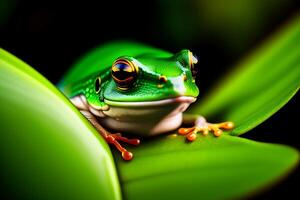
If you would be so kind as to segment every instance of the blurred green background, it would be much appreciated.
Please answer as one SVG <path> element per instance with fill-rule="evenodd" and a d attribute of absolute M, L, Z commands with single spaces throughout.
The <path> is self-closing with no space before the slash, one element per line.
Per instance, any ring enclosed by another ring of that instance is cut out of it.
<path fill-rule="evenodd" d="M 237 63 L 285 23 L 300 11 L 296 0 L 201 0 L 197 1 L 190 0 L 120 1 L 83 1 L 70 3 L 59 1 L 42 1 L 0 0 L 0 43 L 1 47 L 12 53 L 32 66 L 54 83 L 58 81 L 73 62 L 91 48 L 108 41 L 119 39 L 128 39 L 146 43 L 174 52 L 187 48 L 192 50 L 200 59 L 200 71 L 197 81 L 201 91 L 201 95 L 205 95 L 211 88 L 215 82 L 232 68 Z M 295 105 L 299 98 L 299 93 L 291 102 L 271 118 L 245 136 L 249 138 L 262 141 L 289 144 L 299 149 L 299 138 L 295 138 L 296 122 L 295 116 L 299 113 L 299 105 Z M 256 198 L 265 198 L 279 196 L 296 195 L 297 191 L 293 189 L 299 181 L 299 169 L 287 180 Z M 285 131 L 288 126 L 290 131 Z M 283 136 L 281 132 L 287 132 Z"/>
<path fill-rule="evenodd" d="M 1 0 L 0 7 L 1 18 L 0 22 L 1 46 L 13 53 L 33 66 L 52 81 L 57 82 L 68 67 L 80 56 L 88 50 L 99 44 L 116 39 L 129 39 L 147 43 L 175 52 L 188 47 L 200 58 L 201 66 L 200 80 L 206 84 L 199 85 L 203 90 L 207 89 L 230 67 L 237 62 L 275 30 L 276 30 L 299 10 L 296 5 L 297 0 L 241 0 L 187 0 L 183 1 L 177 0 L 135 1 L 90 1 L 66 3 L 53 1 L 41 1 Z"/>

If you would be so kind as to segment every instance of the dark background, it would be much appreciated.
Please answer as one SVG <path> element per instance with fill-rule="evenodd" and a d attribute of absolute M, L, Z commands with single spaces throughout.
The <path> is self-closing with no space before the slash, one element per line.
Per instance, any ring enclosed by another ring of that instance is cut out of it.
<path fill-rule="evenodd" d="M 174 53 L 184 48 L 190 49 L 200 58 L 201 70 L 198 77 L 200 90 L 204 96 L 216 81 L 225 74 L 237 63 L 277 30 L 300 10 L 295 0 L 227 0 L 179 1 L 175 0 L 155 1 L 100 1 L 96 3 L 85 1 L 67 3 L 51 1 L 34 1 L 0 0 L 0 46 L 31 65 L 52 82 L 56 84 L 66 71 L 78 57 L 97 45 L 116 39 L 127 39 L 147 43 Z M 300 149 L 298 124 L 299 122 L 299 93 L 286 106 L 261 125 L 242 136 L 259 141 L 286 144 Z M 260 199 L 280 197 L 300 198 L 296 187 L 299 183 L 299 167 L 285 179 L 273 187 L 251 198 Z"/>

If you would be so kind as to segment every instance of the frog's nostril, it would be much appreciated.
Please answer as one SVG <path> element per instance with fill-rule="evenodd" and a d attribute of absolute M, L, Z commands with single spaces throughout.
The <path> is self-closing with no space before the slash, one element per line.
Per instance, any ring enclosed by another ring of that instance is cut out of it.
<path fill-rule="evenodd" d="M 161 76 L 160 75 L 159 80 L 161 83 L 166 83 L 167 81 L 167 80 L 166 76 Z"/>
<path fill-rule="evenodd" d="M 157 86 L 158 88 L 162 88 L 164 86 L 164 82 L 165 83 L 168 81 L 166 76 L 159 76 L 159 84 Z"/>

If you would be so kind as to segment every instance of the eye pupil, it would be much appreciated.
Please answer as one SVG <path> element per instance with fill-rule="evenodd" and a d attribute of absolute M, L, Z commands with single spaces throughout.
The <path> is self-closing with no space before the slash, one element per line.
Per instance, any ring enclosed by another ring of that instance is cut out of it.
<path fill-rule="evenodd" d="M 130 77 L 131 75 L 131 73 L 129 72 L 121 71 L 117 71 L 114 73 L 114 77 L 120 80 L 125 80 L 132 77 Z"/>
<path fill-rule="evenodd" d="M 118 59 L 113 65 L 111 70 L 112 76 L 117 85 L 119 89 L 124 90 L 129 89 L 132 85 L 136 79 L 137 75 L 137 67 L 131 62 L 125 59 Z"/>
<path fill-rule="evenodd" d="M 113 74 L 116 78 L 120 80 L 124 80 L 131 76 L 132 72 L 132 68 L 128 65 L 124 63 L 117 63 L 116 65 L 115 63 Z"/>

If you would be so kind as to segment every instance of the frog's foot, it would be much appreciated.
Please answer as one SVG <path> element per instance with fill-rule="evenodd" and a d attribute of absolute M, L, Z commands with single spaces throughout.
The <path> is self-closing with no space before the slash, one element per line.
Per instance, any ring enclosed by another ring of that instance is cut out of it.
<path fill-rule="evenodd" d="M 235 125 L 231 122 L 214 123 L 210 123 L 206 122 L 205 118 L 201 117 L 200 117 L 196 120 L 195 125 L 196 126 L 189 128 L 180 128 L 178 131 L 179 134 L 184 135 L 185 135 L 188 141 L 193 141 L 197 138 L 197 134 L 198 132 L 202 132 L 203 135 L 208 135 L 208 134 L 211 130 L 212 132 L 214 135 L 214 136 L 219 137 L 222 133 L 223 132 L 221 129 L 229 130 L 233 128 L 234 126 Z"/>
<path fill-rule="evenodd" d="M 113 144 L 121 153 L 124 160 L 131 160 L 133 158 L 133 154 L 129 151 L 128 151 L 123 147 L 122 146 L 119 142 L 120 141 L 133 145 L 137 145 L 140 144 L 140 140 L 138 139 L 129 139 L 125 137 L 122 137 L 120 133 L 115 133 L 117 134 L 107 134 L 105 137 L 106 141 L 110 144 Z"/>
<path fill-rule="evenodd" d="M 99 124 L 99 123 L 94 115 L 89 111 L 84 110 L 80 110 L 81 113 L 85 116 L 87 120 L 89 120 L 91 124 L 92 124 L 108 143 L 114 145 L 122 154 L 123 159 L 126 160 L 130 160 L 133 158 L 133 154 L 125 149 L 119 142 L 119 141 L 127 143 L 133 145 L 138 145 L 140 142 L 140 140 L 136 139 L 129 139 L 125 137 L 122 137 L 120 133 L 112 134 Z"/>

